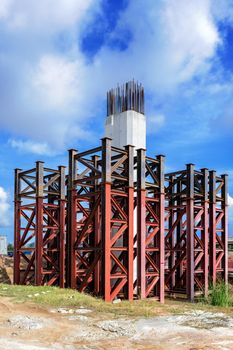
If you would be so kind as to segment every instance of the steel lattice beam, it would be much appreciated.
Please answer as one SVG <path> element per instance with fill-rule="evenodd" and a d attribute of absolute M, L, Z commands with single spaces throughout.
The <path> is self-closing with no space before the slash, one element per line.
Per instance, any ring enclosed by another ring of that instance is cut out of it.
<path fill-rule="evenodd" d="M 201 171 L 195 171 L 193 164 L 188 164 L 186 170 L 165 175 L 167 180 L 166 191 L 167 204 L 166 225 L 165 249 L 166 255 L 166 268 L 165 283 L 167 292 L 172 293 L 182 293 L 186 294 L 189 300 L 193 301 L 196 292 L 200 291 L 207 295 L 208 291 L 208 170 L 204 169 Z"/>
<path fill-rule="evenodd" d="M 159 156 L 155 159 L 150 158 L 145 156 L 145 150 L 139 149 L 137 155 L 137 167 L 138 171 L 137 180 L 137 220 L 138 224 L 137 231 L 137 249 L 138 275 L 137 284 L 139 297 L 144 298 L 151 296 L 157 296 L 162 303 L 164 300 L 164 164 L 164 156 Z"/>
<path fill-rule="evenodd" d="M 214 285 L 219 277 L 227 283 L 228 271 L 227 237 L 228 233 L 228 205 L 227 200 L 228 192 L 227 175 L 217 176 L 215 171 L 204 169 L 196 171 L 193 164 L 188 164 L 185 169 L 164 175 L 164 156 L 148 157 L 143 149 L 139 149 L 135 155 L 134 147 L 129 145 L 121 149 L 112 146 L 111 138 L 104 138 L 100 146 L 84 152 L 69 150 L 69 173 L 66 181 L 64 166 L 57 170 L 45 168 L 43 162 L 37 162 L 36 167 L 25 171 L 15 169 L 14 273 L 14 284 L 57 285 L 69 287 L 103 297 L 108 302 L 118 297 L 126 299 L 156 297 L 163 303 L 165 293 L 171 294 L 184 293 L 191 302 L 197 294 L 208 295 L 208 275 Z M 66 184 L 67 186 L 67 206 L 66 203 Z M 138 227 L 133 227 L 136 220 Z"/>
<path fill-rule="evenodd" d="M 14 283 L 18 284 L 51 285 L 58 285 L 64 288 L 65 248 L 64 244 L 65 216 L 65 168 L 60 166 L 58 170 L 45 168 L 43 162 L 37 162 L 36 167 L 27 171 L 16 169 L 15 174 L 15 230 L 14 235 L 15 239 L 14 250 L 15 261 L 14 262 Z"/>
<path fill-rule="evenodd" d="M 216 171 L 210 171 L 209 184 L 210 188 L 210 192 L 209 196 L 210 200 L 210 274 L 212 282 L 214 285 L 218 278 L 223 279 L 227 284 L 228 280 L 228 248 L 227 244 L 228 240 L 228 175 L 223 175 L 220 177 L 216 176 Z"/>

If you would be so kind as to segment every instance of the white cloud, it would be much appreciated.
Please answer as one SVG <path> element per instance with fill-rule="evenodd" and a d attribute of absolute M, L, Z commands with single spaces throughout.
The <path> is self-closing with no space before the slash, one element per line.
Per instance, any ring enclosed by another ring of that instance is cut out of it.
<path fill-rule="evenodd" d="M 167 4 L 164 15 L 164 24 L 166 28 L 166 35 L 169 42 L 170 58 L 175 70 L 178 74 L 177 78 L 181 81 L 185 81 L 191 78 L 195 73 L 201 69 L 208 59 L 212 58 L 215 52 L 217 45 L 221 42 L 218 31 L 211 14 L 211 0 L 196 0 L 195 2 L 191 2 L 184 0 L 171 0 L 166 2 Z"/>
<path fill-rule="evenodd" d="M 233 197 L 230 196 L 230 193 L 228 196 L 228 203 L 230 207 L 232 206 L 233 208 Z"/>
<path fill-rule="evenodd" d="M 70 107 L 75 103 L 77 104 L 83 94 L 80 84 L 84 79 L 85 67 L 83 64 L 81 59 L 73 61 L 69 60 L 64 57 L 52 55 L 43 55 L 41 58 L 35 70 L 32 74 L 32 85 L 35 90 L 35 94 L 47 108 L 57 109 L 62 108 L 68 108 L 70 111 Z"/>
<path fill-rule="evenodd" d="M 98 114 L 103 105 L 106 90 L 114 86 L 119 82 L 123 82 L 134 77 L 141 81 L 145 86 L 146 91 L 152 99 L 157 101 L 168 93 L 174 92 L 182 84 L 191 81 L 194 77 L 206 74 L 215 55 L 217 47 L 222 43 L 213 14 L 210 0 L 197 0 L 192 2 L 185 0 L 154 1 L 130 0 L 128 6 L 121 14 L 117 25 L 92 61 L 87 59 L 81 49 L 80 42 L 94 15 L 100 10 L 101 0 L 62 0 L 58 2 L 54 0 L 31 1 L 27 0 L 12 0 L 5 16 L 6 32 L 14 30 L 14 37 L 20 36 L 19 43 L 11 42 L 13 36 L 9 35 L 10 55 L 5 57 L 2 74 L 9 74 L 3 81 L 9 79 L 10 83 L 4 85 L 4 91 L 8 97 L 2 105 L 1 120 L 3 127 L 21 139 L 25 139 L 60 150 L 70 146 L 77 139 L 81 140 L 92 118 Z M 110 40 L 129 37 L 124 33 L 131 33 L 131 38 L 126 44 L 126 50 L 117 49 L 109 45 Z M 152 110 L 148 120 L 156 128 L 161 127 L 165 120 L 162 114 Z M 55 46 L 61 34 L 69 41 L 65 51 Z M 30 148 L 21 146 L 21 150 Z"/>
<path fill-rule="evenodd" d="M 9 221 L 10 221 L 9 217 L 9 213 L 10 205 L 8 201 L 9 201 L 8 195 L 4 188 L 0 186 L 0 227 L 5 227 L 9 225 Z"/>
<path fill-rule="evenodd" d="M 121 17 L 113 37 L 124 36 L 124 32 L 129 31 L 132 36 L 132 40 L 129 44 L 128 49 L 122 52 L 117 52 L 107 47 L 103 48 L 96 58 L 96 62 L 101 72 L 101 76 L 109 76 L 114 75 L 114 79 L 121 81 L 135 76 L 146 84 L 149 89 L 158 95 L 174 89 L 181 83 L 188 81 L 198 74 L 205 73 L 209 67 L 210 61 L 213 57 L 216 51 L 217 47 L 221 42 L 217 27 L 211 12 L 211 2 L 208 0 L 199 0 L 191 2 L 186 0 L 172 0 L 160 2 L 149 0 L 145 3 L 144 1 L 135 0 L 130 2 L 128 7 Z"/>
<path fill-rule="evenodd" d="M 31 153 L 39 155 L 53 155 L 54 153 L 48 145 L 47 143 L 40 143 L 29 140 L 26 141 L 11 139 L 10 138 L 9 143 L 13 149 L 14 148 L 17 149 L 19 152 L 24 153 Z"/>
<path fill-rule="evenodd" d="M 147 133 L 150 134 L 156 133 L 164 126 L 165 122 L 165 116 L 162 114 L 155 114 L 157 115 L 148 116 L 147 119 Z"/>
<path fill-rule="evenodd" d="M 77 24 L 81 20 L 90 15 L 89 9 L 97 11 L 99 4 L 99 0 L 58 0 L 43 0 L 39 1 L 23 0 L 1 0 L 0 8 L 5 16 L 2 16 L 5 20 L 7 24 L 11 29 L 37 31 L 42 32 L 47 32 L 48 35 L 57 31 L 57 30 L 69 28 Z"/>
<path fill-rule="evenodd" d="M 1 0 L 0 3 L 0 20 L 2 19 L 6 19 L 9 13 L 9 10 L 12 3 L 12 0 Z"/>

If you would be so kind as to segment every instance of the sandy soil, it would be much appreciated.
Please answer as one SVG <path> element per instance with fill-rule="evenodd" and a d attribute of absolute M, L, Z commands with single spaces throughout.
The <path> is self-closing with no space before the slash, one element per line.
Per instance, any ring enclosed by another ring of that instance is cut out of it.
<path fill-rule="evenodd" d="M 4 283 L 11 284 L 13 281 L 13 258 L 0 256 L 0 283 Z"/>
<path fill-rule="evenodd" d="M 23 350 L 65 349 L 69 350 L 78 349 L 86 350 L 109 349 L 152 349 L 188 349 L 193 350 L 206 349 L 219 349 L 224 350 L 233 349 L 233 318 L 220 313 L 216 314 L 202 311 L 188 312 L 181 316 L 160 316 L 149 319 L 117 319 L 108 314 L 96 314 L 91 310 L 82 308 L 76 309 L 45 309 L 32 304 L 13 304 L 9 298 L 0 298 L 0 350 L 12 349 Z"/>
<path fill-rule="evenodd" d="M 181 316 L 171 315 L 160 316 L 149 319 L 115 318 L 109 314 L 94 313 L 93 311 L 82 308 L 78 309 L 46 309 L 33 304 L 14 304 L 11 299 L 0 297 L 0 350 L 12 349 L 21 350 L 43 350 L 47 349 L 56 350 L 65 349 L 69 350 L 78 349 L 84 350 L 115 349 L 141 350 L 146 349 L 156 350 L 161 349 L 185 349 L 196 350 L 219 349 L 224 350 L 233 349 L 233 318 L 223 314 L 200 311 L 190 311 Z M 6 258 L 0 261 L 0 282 L 11 283 L 13 275 L 13 258 Z"/>

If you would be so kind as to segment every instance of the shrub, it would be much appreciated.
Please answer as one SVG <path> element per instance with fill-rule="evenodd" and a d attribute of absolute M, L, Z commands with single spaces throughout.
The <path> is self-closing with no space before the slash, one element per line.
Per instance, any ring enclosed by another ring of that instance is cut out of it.
<path fill-rule="evenodd" d="M 228 286 L 223 282 L 218 282 L 214 287 L 213 285 L 212 292 L 210 297 L 210 301 L 211 305 L 217 306 L 226 307 L 229 305 L 229 293 Z"/>

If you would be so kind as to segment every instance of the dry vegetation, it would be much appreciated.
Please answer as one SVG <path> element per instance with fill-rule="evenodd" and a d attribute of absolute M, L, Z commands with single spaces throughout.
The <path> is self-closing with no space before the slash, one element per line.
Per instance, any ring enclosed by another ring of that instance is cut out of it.
<path fill-rule="evenodd" d="M 156 315 L 177 314 L 182 314 L 187 311 L 192 310 L 206 310 L 214 312 L 223 312 L 233 316 L 233 293 L 231 288 L 229 293 L 230 299 L 229 306 L 227 307 L 213 306 L 205 300 L 200 300 L 193 304 L 188 303 L 184 301 L 172 300 L 166 300 L 166 304 L 162 305 L 157 301 L 152 299 L 142 300 L 136 300 L 132 302 L 127 301 L 123 301 L 117 304 L 107 303 L 100 299 L 92 296 L 69 289 L 62 289 L 54 287 L 42 286 L 44 287 L 22 286 L 0 284 L 0 296 L 5 297 L 9 297 L 14 302 L 19 303 L 23 303 L 27 302 L 39 304 L 40 306 L 57 308 L 60 307 L 64 307 L 71 308 L 80 306 L 90 308 L 101 313 L 110 313 L 115 316 L 120 315 L 124 315 L 136 317 L 151 317 Z"/>

